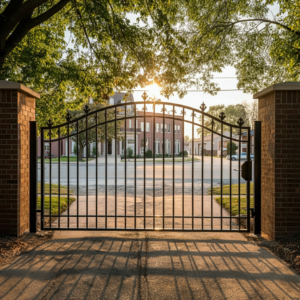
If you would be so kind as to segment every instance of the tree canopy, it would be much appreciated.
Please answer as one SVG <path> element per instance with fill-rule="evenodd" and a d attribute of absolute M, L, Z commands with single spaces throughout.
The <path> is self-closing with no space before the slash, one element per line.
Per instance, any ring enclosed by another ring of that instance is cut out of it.
<path fill-rule="evenodd" d="M 236 68 L 238 87 L 246 92 L 253 92 L 277 82 L 299 80 L 300 22 L 300 0 L 225 0 L 68 0 L 0 0 L 0 79 L 22 82 L 43 95 L 37 105 L 38 121 L 42 126 L 50 115 L 53 119 L 54 123 L 58 122 L 68 109 L 78 109 L 89 96 L 99 100 L 104 100 L 116 89 L 129 91 L 138 86 L 145 86 L 154 81 L 162 87 L 162 94 L 168 97 L 177 91 L 182 97 L 190 86 L 214 94 L 220 89 L 212 77 L 215 72 L 221 72 L 225 67 L 230 65 Z M 272 16 L 270 9 L 275 3 L 279 8 L 278 13 Z"/>

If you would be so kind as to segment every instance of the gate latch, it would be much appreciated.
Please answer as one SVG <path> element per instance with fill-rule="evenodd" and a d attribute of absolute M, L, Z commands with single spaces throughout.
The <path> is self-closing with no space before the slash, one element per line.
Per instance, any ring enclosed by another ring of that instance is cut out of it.
<path fill-rule="evenodd" d="M 241 170 L 241 177 L 245 180 L 250 180 L 251 182 L 252 178 L 252 161 L 246 161 L 240 166 L 242 167 Z"/>

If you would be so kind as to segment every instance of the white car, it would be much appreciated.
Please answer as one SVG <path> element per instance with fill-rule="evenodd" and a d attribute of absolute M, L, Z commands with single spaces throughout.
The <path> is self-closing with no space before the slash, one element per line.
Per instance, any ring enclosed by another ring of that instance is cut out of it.
<path fill-rule="evenodd" d="M 242 160 L 247 160 L 247 154 L 246 152 L 242 152 L 240 158 Z M 231 156 L 231 160 L 234 161 L 239 159 L 239 154 L 236 154 Z M 252 154 L 250 154 L 250 160 L 253 160 L 254 159 L 254 155 Z M 230 155 L 227 155 L 226 159 L 227 158 L 229 161 L 230 159 Z"/>

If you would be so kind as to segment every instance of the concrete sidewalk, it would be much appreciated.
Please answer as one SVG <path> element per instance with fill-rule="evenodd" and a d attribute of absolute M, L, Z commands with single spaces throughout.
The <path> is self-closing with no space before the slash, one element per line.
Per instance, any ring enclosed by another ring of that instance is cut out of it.
<path fill-rule="evenodd" d="M 0 270 L 0 299 L 187 299 L 300 299 L 300 277 L 296 275 L 283 263 L 268 251 L 247 242 L 242 234 L 234 233 L 129 232 L 63 232 L 55 232 L 53 239 L 16 259 L 14 263 Z"/>

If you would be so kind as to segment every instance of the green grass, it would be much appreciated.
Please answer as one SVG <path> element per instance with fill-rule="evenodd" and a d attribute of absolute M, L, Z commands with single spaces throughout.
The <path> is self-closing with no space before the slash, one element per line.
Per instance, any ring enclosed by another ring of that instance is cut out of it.
<path fill-rule="evenodd" d="M 232 195 L 238 195 L 239 193 L 238 188 L 238 184 L 235 184 L 231 186 L 232 187 L 231 190 Z M 241 195 L 245 195 L 247 194 L 246 189 L 246 183 L 242 183 L 244 184 L 240 184 L 240 193 Z M 224 185 L 222 191 L 223 191 L 223 195 L 228 195 L 230 194 L 230 185 Z M 214 195 L 220 195 L 221 193 L 221 187 L 216 187 L 212 189 Z M 253 195 L 253 191 L 254 187 L 253 183 L 250 183 L 250 194 Z M 209 189 L 209 194 L 211 194 L 211 189 Z"/>
<path fill-rule="evenodd" d="M 77 162 L 77 157 L 69 157 L 69 161 L 72 162 Z M 60 162 L 68 162 L 68 158 L 66 157 L 61 157 L 60 160 Z M 58 162 L 58 158 L 53 158 L 52 157 L 51 162 Z M 44 159 L 44 162 L 50 162 L 50 159 Z M 84 160 L 79 160 L 79 162 L 86 162 L 86 159 L 82 159 Z M 88 161 L 90 161 L 94 159 L 95 158 L 89 158 Z M 41 160 L 42 159 L 38 159 L 39 163 Z"/>
<path fill-rule="evenodd" d="M 239 213 L 239 205 L 238 197 L 232 197 L 231 204 L 231 215 L 234 216 L 238 215 Z M 240 214 L 247 214 L 246 209 L 246 197 L 241 197 L 240 200 Z M 230 212 L 230 197 L 223 197 L 222 204 L 223 207 L 229 212 Z M 254 199 L 252 196 L 250 199 L 250 207 L 254 207 Z M 215 200 L 221 205 L 221 197 L 217 197 Z"/>
<path fill-rule="evenodd" d="M 58 194 L 58 185 L 56 184 L 51 184 L 51 193 L 54 194 Z M 61 184 L 60 189 L 60 194 L 63 195 L 67 195 L 68 193 L 67 186 L 62 186 Z M 45 190 L 45 194 L 49 194 L 50 192 L 50 185 L 49 183 L 45 183 L 44 186 Z M 38 183 L 38 194 L 42 193 L 41 192 L 41 183 Z M 73 190 L 70 189 L 70 193 L 68 194 L 72 195 Z"/>
<path fill-rule="evenodd" d="M 56 215 L 58 214 L 59 206 L 59 200 L 57 196 L 52 196 L 51 199 L 51 214 Z M 64 196 L 65 197 L 60 197 L 60 213 L 64 212 L 67 209 L 68 205 L 68 198 Z M 46 211 L 50 211 L 50 198 L 49 196 L 45 196 L 45 198 L 44 207 Z M 40 209 L 41 209 L 41 198 L 42 197 L 38 196 L 37 203 L 37 208 Z M 69 204 L 71 205 L 76 199 L 72 197 L 70 197 L 69 200 Z"/>

